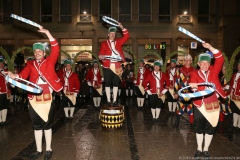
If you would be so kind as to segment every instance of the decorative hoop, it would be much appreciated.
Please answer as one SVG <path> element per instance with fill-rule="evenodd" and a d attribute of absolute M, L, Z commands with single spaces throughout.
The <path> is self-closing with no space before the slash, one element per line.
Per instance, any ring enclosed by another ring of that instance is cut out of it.
<path fill-rule="evenodd" d="M 211 86 L 212 87 L 203 91 L 193 92 L 195 93 L 189 93 L 183 94 L 182 91 L 188 88 L 190 88 L 190 86 L 187 86 L 183 88 L 178 91 L 179 96 L 183 98 L 185 100 L 189 100 L 189 99 L 203 96 L 213 93 L 215 90 L 216 89 L 215 84 L 206 82 L 204 83 L 199 83 L 197 84 L 198 86 L 201 85 Z"/>
<path fill-rule="evenodd" d="M 106 59 L 118 61 L 122 61 L 122 58 L 119 56 L 102 56 Z"/>
<path fill-rule="evenodd" d="M 5 76 L 5 80 L 12 84 L 13 85 L 18 87 L 24 90 L 34 93 L 42 93 L 42 88 L 39 86 L 33 83 L 28 81 L 21 78 L 16 78 L 17 80 L 25 82 L 27 84 L 24 84 L 12 79 L 7 75 L 5 75 L 2 71 L 1 73 Z"/>
<path fill-rule="evenodd" d="M 40 27 L 42 26 L 32 21 L 27 19 L 14 14 L 11 14 L 10 17 L 11 17 L 18 20 L 26 23 L 39 28 Z"/>
<path fill-rule="evenodd" d="M 103 16 L 102 19 L 104 21 L 107 23 L 117 27 L 119 26 L 118 23 L 120 23 L 112 18 L 105 16 Z"/>
<path fill-rule="evenodd" d="M 187 30 L 181 27 L 179 27 L 178 30 L 189 36 L 198 41 L 202 43 L 204 43 L 204 41 L 199 38 Z"/>

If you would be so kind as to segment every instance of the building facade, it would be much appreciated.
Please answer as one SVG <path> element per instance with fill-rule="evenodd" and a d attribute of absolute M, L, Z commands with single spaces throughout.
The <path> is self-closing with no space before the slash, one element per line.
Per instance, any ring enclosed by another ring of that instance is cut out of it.
<path fill-rule="evenodd" d="M 33 43 L 47 41 L 47 39 L 37 32 L 37 28 L 11 18 L 10 14 L 15 14 L 31 20 L 50 30 L 54 37 L 57 38 L 62 50 L 69 52 L 73 58 L 79 52 L 85 50 L 97 54 L 100 46 L 100 42 L 107 38 L 107 30 L 110 25 L 102 22 L 102 16 L 108 16 L 122 23 L 124 27 L 128 29 L 130 33 L 130 39 L 125 43 L 125 47 L 133 51 L 137 58 L 148 52 L 153 52 L 159 54 L 163 59 L 172 52 L 180 50 L 195 56 L 204 50 L 200 43 L 178 31 L 178 27 L 180 26 L 188 30 L 203 40 L 222 50 L 230 57 L 234 50 L 240 43 L 240 27 L 239 23 L 240 17 L 240 4 L 239 0 L 148 0 L 50 0 L 0 0 L 0 45 L 10 54 L 19 47 L 26 46 L 31 46 Z M 125 50 L 125 56 L 132 60 L 132 55 Z M 29 52 L 23 51 L 25 58 L 33 55 Z M 121 32 L 117 32 L 117 37 L 121 37 Z M 178 55 L 178 60 L 181 61 L 181 55 Z M 60 56 L 59 62 L 65 57 Z M 146 57 L 147 60 L 153 57 Z M 190 46 L 194 43 L 194 47 Z"/>

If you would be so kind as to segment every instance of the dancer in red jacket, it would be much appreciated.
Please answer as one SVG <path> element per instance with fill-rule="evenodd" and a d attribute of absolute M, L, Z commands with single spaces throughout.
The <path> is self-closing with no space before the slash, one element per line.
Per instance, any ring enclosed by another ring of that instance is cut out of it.
<path fill-rule="evenodd" d="M 208 149 L 212 140 L 213 134 L 215 133 L 219 118 L 220 106 L 218 100 L 218 96 L 226 97 L 225 93 L 223 90 L 220 82 L 218 76 L 222 68 L 224 62 L 224 58 L 219 50 L 215 49 L 211 45 L 207 43 L 201 44 L 207 49 L 211 51 L 215 60 L 214 66 L 210 66 L 211 62 L 211 57 L 209 54 L 205 53 L 199 55 L 198 64 L 200 68 L 199 70 L 192 71 L 190 75 L 189 84 L 194 91 L 202 91 L 207 89 L 207 86 L 199 86 L 196 84 L 206 82 L 214 83 L 216 87 L 216 91 L 209 95 L 198 97 L 193 99 L 194 111 L 194 118 L 195 128 L 197 143 L 197 151 L 193 157 L 200 157 L 202 156 L 206 158 L 210 157 Z M 204 149 L 202 147 L 204 139 Z"/>
<path fill-rule="evenodd" d="M 96 61 L 93 61 L 93 68 L 89 69 L 89 70 L 86 76 L 86 80 L 89 86 L 92 87 L 93 100 L 94 104 L 95 107 L 98 108 L 100 107 L 102 91 L 102 78 L 100 72 L 99 66 L 98 65 L 98 61 L 94 60 Z"/>
<path fill-rule="evenodd" d="M 19 77 L 25 79 L 29 77 L 29 81 L 36 84 L 40 86 L 43 90 L 42 94 L 38 95 L 31 93 L 30 92 L 28 96 L 30 105 L 29 106 L 29 113 L 32 123 L 34 130 L 35 139 L 37 148 L 37 151 L 33 153 L 30 157 L 31 160 L 35 160 L 42 155 L 42 143 L 43 129 L 44 133 L 46 142 L 46 151 L 44 159 L 47 160 L 52 157 L 52 150 L 51 146 L 52 136 L 53 114 L 52 97 L 52 92 L 53 90 L 57 92 L 61 91 L 63 87 L 60 80 L 55 72 L 55 64 L 57 61 L 60 52 L 58 43 L 52 36 L 48 30 L 39 27 L 38 32 L 44 33 L 48 38 L 50 42 L 51 46 L 51 54 L 45 59 L 46 54 L 46 50 L 47 46 L 46 43 L 42 43 L 38 42 L 33 44 L 33 48 L 35 60 L 28 61 L 26 67 L 22 70 L 20 74 L 15 74 L 8 72 L 9 77 L 13 79 Z"/>
<path fill-rule="evenodd" d="M 170 83 L 169 79 L 167 75 L 161 71 L 160 72 L 160 68 L 162 65 L 162 61 L 155 61 L 154 64 L 154 71 L 153 71 L 150 73 L 148 75 L 143 81 L 142 85 L 147 93 L 148 93 L 150 99 L 152 116 L 153 116 L 153 121 L 156 123 L 160 122 L 159 121 L 159 117 L 161 109 L 163 106 L 165 98 L 165 96 L 164 94 L 168 91 L 170 84 Z M 148 85 L 147 85 L 149 82 L 149 88 Z"/>
<path fill-rule="evenodd" d="M 105 86 L 105 90 L 107 98 L 107 105 L 109 106 L 111 105 L 110 96 L 110 86 L 112 82 L 113 88 L 113 104 L 117 106 L 117 102 L 116 100 L 117 98 L 119 81 L 122 74 L 122 69 L 120 61 L 121 62 L 125 62 L 125 58 L 124 54 L 122 50 L 122 45 L 128 40 L 129 36 L 128 30 L 123 27 L 121 23 L 118 24 L 123 33 L 123 37 L 121 38 L 116 38 L 116 31 L 117 31 L 116 27 L 110 27 L 108 31 L 108 40 L 101 43 L 101 47 L 98 55 L 100 60 L 101 60 L 103 67 L 104 78 Z"/>
<path fill-rule="evenodd" d="M 65 72 L 62 72 L 62 74 L 60 76 L 61 81 L 64 87 L 62 97 L 62 106 L 64 107 L 65 117 L 65 122 L 69 120 L 72 120 L 74 111 L 75 109 L 76 102 L 76 98 L 80 88 L 80 82 L 77 73 L 73 72 L 72 69 L 73 62 L 69 59 L 66 59 L 64 62 L 65 68 Z M 70 111 L 70 116 L 69 113 L 69 109 Z"/>

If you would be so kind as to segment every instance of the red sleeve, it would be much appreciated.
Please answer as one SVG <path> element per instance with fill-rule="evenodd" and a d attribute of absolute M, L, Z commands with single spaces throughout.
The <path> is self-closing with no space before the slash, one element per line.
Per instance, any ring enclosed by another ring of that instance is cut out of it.
<path fill-rule="evenodd" d="M 165 83 L 165 88 L 168 89 L 169 89 L 170 85 L 170 83 L 169 76 L 168 76 L 164 73 L 162 72 Z"/>
<path fill-rule="evenodd" d="M 74 74 L 75 78 L 74 76 L 75 87 L 76 85 L 76 90 L 75 90 L 77 94 L 79 92 L 80 88 L 80 82 L 77 74 Z"/>
<path fill-rule="evenodd" d="M 87 82 L 91 81 L 91 69 L 90 69 L 87 74 L 85 78 Z"/>
<path fill-rule="evenodd" d="M 27 64 L 20 73 L 21 74 L 18 74 L 19 77 L 23 79 L 27 79 L 29 77 L 31 70 L 30 63 L 32 62 L 27 62 Z"/>
<path fill-rule="evenodd" d="M 147 85 L 150 80 L 151 75 L 148 73 L 148 76 L 147 74 L 145 78 L 144 76 L 144 79 L 142 83 L 142 87 L 143 86 L 145 90 L 148 90 L 148 86 Z"/>
<path fill-rule="evenodd" d="M 50 63 L 51 64 L 55 65 L 57 61 L 59 54 L 59 46 L 57 41 L 55 39 L 54 41 L 50 41 L 51 47 L 51 53 L 47 58 Z"/>

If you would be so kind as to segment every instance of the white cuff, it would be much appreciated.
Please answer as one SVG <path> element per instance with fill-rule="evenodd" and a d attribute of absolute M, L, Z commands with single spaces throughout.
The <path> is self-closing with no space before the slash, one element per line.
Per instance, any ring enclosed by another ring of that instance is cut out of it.
<path fill-rule="evenodd" d="M 152 94 L 150 90 L 147 90 L 147 94 L 149 95 L 153 95 Z"/>
<path fill-rule="evenodd" d="M 213 54 L 217 54 L 219 51 L 220 50 L 216 49 L 212 51 Z"/>
<path fill-rule="evenodd" d="M 167 89 L 164 89 L 164 91 L 163 89 L 161 93 L 164 94 L 167 92 Z"/>
<path fill-rule="evenodd" d="M 88 86 L 92 86 L 91 82 L 87 82 Z"/>
<path fill-rule="evenodd" d="M 74 93 L 74 96 L 77 97 L 77 93 Z"/>

